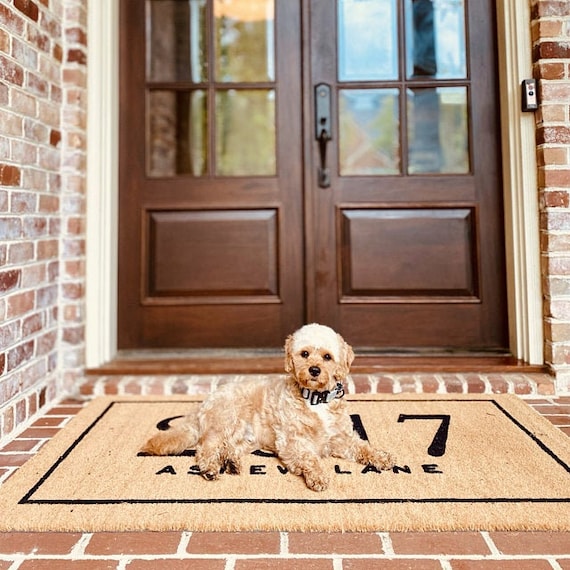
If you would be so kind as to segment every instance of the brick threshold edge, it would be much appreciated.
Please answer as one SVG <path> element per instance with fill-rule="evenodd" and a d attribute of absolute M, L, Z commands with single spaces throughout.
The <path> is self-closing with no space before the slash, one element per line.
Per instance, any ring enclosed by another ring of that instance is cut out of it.
<path fill-rule="evenodd" d="M 353 374 L 347 379 L 346 388 L 348 393 L 364 393 L 393 394 L 404 393 L 470 394 L 493 394 L 510 393 L 522 396 L 551 396 L 556 394 L 555 381 L 553 377 L 544 373 L 471 373 L 411 373 Z M 118 376 L 114 375 L 88 376 L 78 390 L 83 397 L 106 395 L 157 395 L 208 394 L 220 385 L 230 382 L 236 382 L 258 375 L 211 375 L 130 375 Z M 264 375 L 280 378 L 281 374 Z"/>

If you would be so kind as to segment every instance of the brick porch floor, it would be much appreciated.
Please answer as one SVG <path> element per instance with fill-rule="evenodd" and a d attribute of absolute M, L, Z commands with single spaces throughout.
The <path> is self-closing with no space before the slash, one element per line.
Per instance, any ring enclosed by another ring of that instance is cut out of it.
<path fill-rule="evenodd" d="M 402 570 L 540 570 L 545 569 L 570 570 L 570 533 L 445 532 L 441 533 L 238 533 L 142 532 L 131 533 L 0 533 L 0 570 L 61 569 L 94 570 L 98 569 L 139 570 L 151 569 L 234 570 L 262 569 L 289 570 L 372 570 L 379 569 Z M 74 397 L 65 398 L 0 448 L 0 484 L 56 434 L 94 396 L 106 394 L 162 394 L 207 393 L 221 383 L 239 381 L 240 377 L 218 376 L 110 376 L 88 378 Z M 349 392 L 366 393 L 418 392 L 443 393 L 516 393 L 570 437 L 570 396 L 555 396 L 551 378 L 544 374 L 446 374 L 394 374 L 353 376 L 348 386 Z"/>

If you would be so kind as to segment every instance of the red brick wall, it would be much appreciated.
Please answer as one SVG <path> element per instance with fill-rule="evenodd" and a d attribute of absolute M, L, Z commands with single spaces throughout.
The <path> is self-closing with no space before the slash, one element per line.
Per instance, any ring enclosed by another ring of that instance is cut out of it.
<path fill-rule="evenodd" d="M 539 81 L 540 109 L 536 116 L 537 126 L 536 137 L 537 143 L 541 244 L 545 321 L 545 358 L 560 379 L 559 385 L 570 387 L 567 379 L 570 375 L 570 0 L 534 0 L 531 4 L 534 74 Z"/>
<path fill-rule="evenodd" d="M 79 373 L 83 363 L 84 236 L 86 137 L 86 0 L 3 0 L 0 4 L 0 439 L 65 390 L 69 389 Z"/>

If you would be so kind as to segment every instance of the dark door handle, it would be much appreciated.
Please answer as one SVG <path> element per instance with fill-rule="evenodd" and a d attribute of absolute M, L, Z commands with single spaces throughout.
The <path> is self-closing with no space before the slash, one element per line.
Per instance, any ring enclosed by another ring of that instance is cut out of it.
<path fill-rule="evenodd" d="M 332 140 L 331 115 L 330 86 L 323 83 L 315 86 L 315 137 L 319 144 L 320 164 L 318 170 L 318 181 L 319 187 L 324 188 L 330 187 L 330 173 L 327 164 L 327 143 Z"/>

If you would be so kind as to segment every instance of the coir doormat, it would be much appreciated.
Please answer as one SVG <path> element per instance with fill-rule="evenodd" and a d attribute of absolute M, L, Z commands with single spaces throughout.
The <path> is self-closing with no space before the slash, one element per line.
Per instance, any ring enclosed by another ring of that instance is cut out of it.
<path fill-rule="evenodd" d="M 361 395 L 347 397 L 356 431 L 375 446 L 394 452 L 398 463 L 391 471 L 378 472 L 373 468 L 335 459 L 327 460 L 332 478 L 330 489 L 320 494 L 307 489 L 302 479 L 289 473 L 277 458 L 261 449 L 246 458 L 242 475 L 224 475 L 216 482 L 205 481 L 197 472 L 192 450 L 179 457 L 140 457 L 137 451 L 158 426 L 165 427 L 200 406 L 197 397 L 107 397 L 94 400 L 33 458 L 0 487 L 0 531 L 87 531 L 160 530 L 230 531 L 273 530 L 300 531 L 543 530 L 570 530 L 570 439 L 515 396 Z"/>

